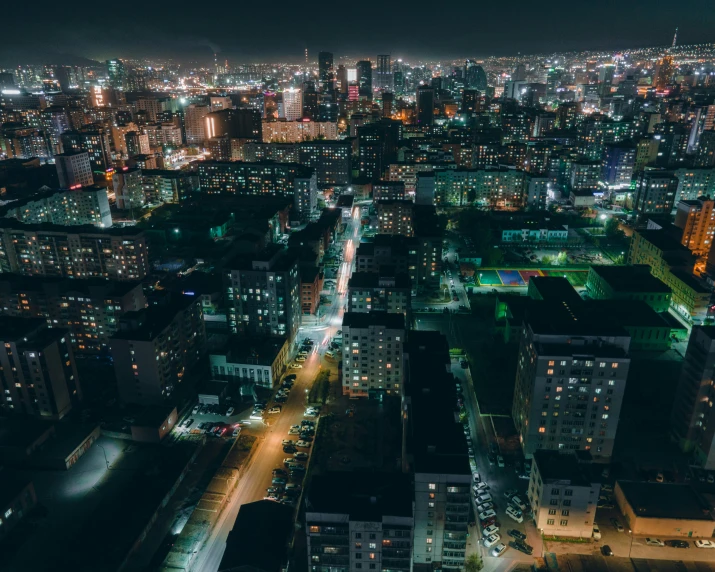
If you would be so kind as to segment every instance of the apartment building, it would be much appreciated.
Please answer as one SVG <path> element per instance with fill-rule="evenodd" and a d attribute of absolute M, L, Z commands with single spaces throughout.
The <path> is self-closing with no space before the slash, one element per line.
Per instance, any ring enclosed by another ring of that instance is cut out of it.
<path fill-rule="evenodd" d="M 152 202 L 175 203 L 182 202 L 191 198 L 192 194 L 199 191 L 199 178 L 194 172 L 159 169 L 145 169 L 141 171 L 144 198 Z"/>
<path fill-rule="evenodd" d="M 517 362 L 517 372 L 512 414 L 526 457 L 531 458 L 536 450 L 543 449 L 562 451 L 587 450 L 596 458 L 608 459 L 612 454 L 631 359 L 629 352 L 631 338 L 624 327 L 599 315 L 580 312 L 578 307 L 570 308 L 570 302 L 544 301 L 531 303 L 523 325 Z"/>
<path fill-rule="evenodd" d="M 58 420 L 68 414 L 74 405 L 78 405 L 82 397 L 79 379 L 69 336 L 66 330 L 48 328 L 44 319 L 0 316 L 0 386 L 3 391 L 0 407 L 6 414 L 26 415 L 37 418 Z"/>
<path fill-rule="evenodd" d="M 138 311 L 125 314 L 120 320 L 118 330 L 110 339 L 110 348 L 121 402 L 145 405 L 161 405 L 170 401 L 178 384 L 183 381 L 205 352 L 206 337 L 200 298 L 195 296 L 171 295 L 159 303 Z"/>
<path fill-rule="evenodd" d="M 70 228 L 57 225 L 36 225 L 24 224 L 12 219 L 0 219 L 0 272 L 14 272 L 25 275 L 56 276 L 78 278 L 100 277 L 115 280 L 141 280 L 148 274 L 149 264 L 146 238 L 143 232 L 130 227 L 101 230 L 87 226 L 79 226 Z"/>
<path fill-rule="evenodd" d="M 373 201 L 402 201 L 406 199 L 405 183 L 401 181 L 386 181 L 383 180 L 373 183 Z"/>
<path fill-rule="evenodd" d="M 414 235 L 413 225 L 414 207 L 414 202 L 407 200 L 393 200 L 389 201 L 381 201 L 375 202 L 375 206 L 378 220 L 378 232 L 381 234 L 398 234 L 410 237 Z"/>
<path fill-rule="evenodd" d="M 268 195 L 277 196 L 290 196 L 295 192 L 295 179 L 310 179 L 313 174 L 313 170 L 298 164 L 265 162 L 261 163 L 252 163 L 225 161 L 202 161 L 198 170 L 200 189 L 202 193 L 227 193 L 264 196 Z"/>
<path fill-rule="evenodd" d="M 383 272 L 354 272 L 348 283 L 348 311 L 352 312 L 363 313 L 374 311 L 383 311 L 388 313 L 403 314 L 408 320 L 411 307 L 411 287 L 408 273 Z"/>
<path fill-rule="evenodd" d="M 670 306 L 672 293 L 671 289 L 660 280 L 651 274 L 651 267 L 641 264 L 626 266 L 595 265 L 590 267 L 585 289 L 593 300 L 628 300 L 643 301 L 653 308 L 658 313 L 667 312 Z"/>
<path fill-rule="evenodd" d="M 308 550 L 308 567 L 311 572 L 338 572 L 387 571 L 412 572 L 412 541 L 414 521 L 412 499 L 412 489 L 410 476 L 402 473 L 338 472 L 314 476 L 305 503 L 305 526 Z"/>
<path fill-rule="evenodd" d="M 682 200 L 677 203 L 674 226 L 682 230 L 681 243 L 691 251 L 696 257 L 707 257 L 713 245 L 713 239 L 715 235 L 715 200 L 704 197 L 694 200 Z"/>
<path fill-rule="evenodd" d="M 352 150 L 350 141 L 342 141 L 319 140 L 302 142 L 298 146 L 299 163 L 313 169 L 316 173 L 318 186 L 322 188 L 337 186 L 347 186 L 351 180 L 351 166 Z"/>
<path fill-rule="evenodd" d="M 288 253 L 279 245 L 272 245 L 263 251 L 253 256 L 240 256 L 227 263 L 226 280 L 229 328 L 234 333 L 242 332 L 270 336 L 285 336 L 292 342 L 300 325 L 301 315 L 300 279 L 297 260 L 293 255 Z"/>
<path fill-rule="evenodd" d="M 73 279 L 57 277 L 27 276 L 2 273 L 0 277 L 0 311 L 6 315 L 22 317 L 41 317 L 46 319 L 48 326 L 67 329 L 74 349 L 77 353 L 95 353 L 107 350 L 109 339 L 117 330 L 119 319 L 128 312 L 137 311 L 146 307 L 146 300 L 140 282 L 110 281 L 102 279 Z"/>
<path fill-rule="evenodd" d="M 715 390 L 713 386 L 713 371 L 715 371 L 715 326 L 694 326 L 691 331 L 687 349 L 681 372 L 671 417 L 671 431 L 683 451 L 692 454 L 694 460 L 706 470 L 715 469 L 715 413 L 711 405 L 715 399 Z"/>
<path fill-rule="evenodd" d="M 266 143 L 276 142 L 281 143 L 295 143 L 322 138 L 328 140 L 336 140 L 338 133 L 337 123 L 333 122 L 293 121 L 283 121 L 263 120 L 262 125 L 262 140 Z"/>
<path fill-rule="evenodd" d="M 54 156 L 60 187 L 64 189 L 76 188 L 86 186 L 92 186 L 94 182 L 89 155 L 86 151 L 70 151 L 70 152 L 59 154 Z"/>
<path fill-rule="evenodd" d="M 112 226 L 112 221 L 106 188 L 92 185 L 80 189 L 68 191 L 60 190 L 37 194 L 29 198 L 15 201 L 0 209 L 0 216 L 12 218 L 27 224 L 37 224 L 48 223 L 63 226 L 90 225 L 102 228 L 108 228 Z"/>
<path fill-rule="evenodd" d="M 205 128 L 205 118 L 207 114 L 211 112 L 211 107 L 204 105 L 191 104 L 184 109 L 184 123 L 187 145 L 203 145 L 207 138 Z"/>
<path fill-rule="evenodd" d="M 323 287 L 324 276 L 318 267 L 302 265 L 300 269 L 301 289 L 300 295 L 301 297 L 301 311 L 303 315 L 313 315 L 317 314 L 320 304 L 320 293 Z"/>
<path fill-rule="evenodd" d="M 212 373 L 214 379 L 227 381 L 252 383 L 262 387 L 273 388 L 278 382 L 285 369 L 290 357 L 290 345 L 286 337 L 269 337 L 233 336 L 221 350 L 215 350 L 210 353 L 209 360 Z"/>
<path fill-rule="evenodd" d="M 140 209 L 146 202 L 143 185 L 142 169 L 138 168 L 125 168 L 113 174 L 112 179 L 116 203 L 116 207 L 121 210 Z"/>
<path fill-rule="evenodd" d="M 575 453 L 568 453 L 546 450 L 537 450 L 534 454 L 532 468 L 527 493 L 537 529 L 542 535 L 586 539 L 590 539 L 592 535 L 596 509 L 599 497 L 600 485 L 590 475 L 588 462 L 581 463 Z"/>
<path fill-rule="evenodd" d="M 404 345 L 406 336 L 405 317 L 400 314 L 389 314 L 385 312 L 372 312 L 368 313 L 346 312 L 343 318 L 342 330 L 343 334 L 343 394 L 352 397 L 367 397 L 381 399 L 383 395 L 402 395 L 404 379 Z"/>
<path fill-rule="evenodd" d="M 661 214 L 670 214 L 673 209 L 678 185 L 678 180 L 672 172 L 668 172 L 657 170 L 647 170 L 639 173 L 636 184 L 636 190 L 634 196 L 634 209 L 638 215 Z"/>

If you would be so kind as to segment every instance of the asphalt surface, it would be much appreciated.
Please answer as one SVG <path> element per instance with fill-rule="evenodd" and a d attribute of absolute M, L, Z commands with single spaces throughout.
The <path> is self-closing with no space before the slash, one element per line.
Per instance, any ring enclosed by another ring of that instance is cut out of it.
<path fill-rule="evenodd" d="M 321 361 L 331 339 L 341 327 L 346 299 L 347 284 L 350 277 L 355 249 L 360 240 L 359 229 L 360 214 L 358 208 L 356 217 L 351 220 L 344 234 L 345 240 L 342 263 L 339 270 L 335 298 L 330 308 L 324 315 L 324 322 L 319 325 L 301 328 L 297 337 L 299 342 L 309 336 L 315 343 L 313 350 L 301 369 L 288 369 L 287 374 L 293 373 L 298 376 L 280 414 L 267 416 L 265 430 L 257 442 L 250 464 L 228 503 L 216 526 L 194 561 L 192 572 L 217 572 L 225 550 L 227 537 L 235 522 L 241 505 L 263 499 L 272 479 L 272 469 L 285 468 L 282 460 L 293 455 L 282 452 L 282 441 L 286 439 L 298 440 L 298 435 L 288 435 L 290 426 L 298 424 L 304 419 L 307 392 L 321 367 Z"/>

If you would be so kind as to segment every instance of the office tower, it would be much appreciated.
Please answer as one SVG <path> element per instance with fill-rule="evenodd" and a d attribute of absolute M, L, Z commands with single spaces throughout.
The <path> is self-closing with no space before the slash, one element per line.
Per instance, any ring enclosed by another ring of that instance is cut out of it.
<path fill-rule="evenodd" d="M 115 280 L 141 280 L 147 275 L 149 266 L 147 246 L 144 232 L 131 228 L 115 228 L 101 231 L 90 227 L 79 227 L 74 229 L 57 225 L 40 226 L 23 224 L 13 219 L 0 219 L 0 271 L 20 273 L 24 275 L 57 276 L 80 278 L 100 277 Z"/>
<path fill-rule="evenodd" d="M 94 180 L 89 155 L 86 151 L 72 151 L 54 156 L 55 164 L 61 188 L 68 189 L 94 185 Z"/>
<path fill-rule="evenodd" d="M 416 96 L 415 124 L 419 126 L 431 126 L 434 122 L 434 90 L 431 86 L 421 85 L 417 87 Z"/>
<path fill-rule="evenodd" d="M 320 88 L 323 92 L 329 88 L 329 84 L 332 79 L 333 65 L 333 54 L 330 52 L 319 52 L 318 57 L 318 77 L 320 84 Z"/>
<path fill-rule="evenodd" d="M 357 70 L 357 80 L 361 95 L 372 95 L 373 82 L 372 79 L 372 63 L 369 61 L 363 60 L 357 62 L 356 66 Z"/>
<path fill-rule="evenodd" d="M 674 167 L 681 166 L 686 158 L 689 135 L 688 129 L 683 123 L 668 121 L 657 124 L 654 129 L 654 139 L 659 140 L 659 144 L 655 164 L 659 167 Z"/>
<path fill-rule="evenodd" d="M 304 82 L 302 89 L 302 117 L 310 119 L 314 121 L 318 120 L 319 114 L 318 94 L 316 90 L 313 82 Z"/>
<path fill-rule="evenodd" d="M 674 206 L 675 196 L 678 185 L 678 180 L 671 172 L 656 170 L 647 170 L 638 174 L 634 199 L 634 210 L 638 215 L 659 214 L 670 214 Z"/>
<path fill-rule="evenodd" d="M 471 491 L 472 471 L 468 454 L 467 442 L 464 438 L 463 427 L 454 416 L 452 403 L 458 398 L 454 379 L 449 369 L 449 347 L 444 336 L 434 331 L 411 331 L 406 350 L 408 383 L 405 389 L 402 411 L 404 432 L 406 436 L 407 455 L 403 455 L 403 472 L 414 474 L 414 503 L 415 525 L 413 545 L 413 565 L 415 570 L 430 570 L 435 564 L 446 570 L 463 570 L 465 565 L 470 516 L 473 512 Z M 432 430 L 439 425 L 440 431 Z"/>
<path fill-rule="evenodd" d="M 294 339 L 301 321 L 300 281 L 297 260 L 278 245 L 272 245 L 262 252 L 252 255 L 238 257 L 227 263 L 226 280 L 229 321 L 229 330 L 234 333 L 244 333 L 267 336 L 272 335 L 286 336 L 290 343 Z"/>
<path fill-rule="evenodd" d="M 73 151 L 84 151 L 88 153 L 93 172 L 102 178 L 113 166 L 111 155 L 111 151 L 108 132 L 101 128 L 84 130 L 80 131 L 67 131 L 60 136 L 65 153 Z"/>
<path fill-rule="evenodd" d="M 112 226 L 112 221 L 106 187 L 87 186 L 80 189 L 68 190 L 49 191 L 32 195 L 27 198 L 14 201 L 4 207 L 4 217 L 13 218 L 25 224 L 40 224 L 47 223 L 62 226 L 91 225 L 103 228 L 108 228 Z"/>
<path fill-rule="evenodd" d="M 0 305 L 6 315 L 27 318 L 42 317 L 52 328 L 66 328 L 69 332 L 74 351 L 81 353 L 96 353 L 108 349 L 108 339 L 116 330 L 119 317 L 127 312 L 141 309 L 147 305 L 140 282 L 121 282 L 98 279 L 77 279 L 24 276 L 9 273 L 0 275 Z"/>
<path fill-rule="evenodd" d="M 200 297 L 187 295 L 171 295 L 166 299 L 139 311 L 125 313 L 120 319 L 117 330 L 109 341 L 120 400 L 125 404 L 158 405 L 171 403 L 178 384 L 187 382 L 192 370 L 206 351 L 206 336 Z"/>
<path fill-rule="evenodd" d="M 376 90 L 394 92 L 394 81 L 391 62 L 391 55 L 377 55 L 377 65 L 375 71 L 374 86 Z"/>
<path fill-rule="evenodd" d="M 206 139 L 205 122 L 205 118 L 210 111 L 210 106 L 191 104 L 184 109 L 184 121 L 186 140 L 187 145 L 202 145 Z"/>
<path fill-rule="evenodd" d="M 715 105 L 698 106 L 695 111 L 695 116 L 693 120 L 689 135 L 687 151 L 690 155 L 697 151 L 701 137 L 705 131 L 710 131 L 715 129 Z"/>
<path fill-rule="evenodd" d="M 5 390 L 0 406 L 7 415 L 25 415 L 42 419 L 60 420 L 71 411 L 72 407 L 78 405 L 82 396 L 77 370 L 68 332 L 62 328 L 50 329 L 44 319 L 0 316 L 0 385 Z"/>
<path fill-rule="evenodd" d="M 624 327 L 613 324 L 602 316 L 590 316 L 583 314 L 570 302 L 553 300 L 533 303 L 525 320 L 517 362 L 516 382 L 512 413 L 525 456 L 530 459 L 537 449 L 564 450 L 589 450 L 595 458 L 609 458 L 612 454 L 630 362 L 629 350 L 631 339 Z"/>
<path fill-rule="evenodd" d="M 589 464 L 580 462 L 574 453 L 563 453 L 556 451 L 538 450 L 534 453 L 533 466 L 527 491 L 528 501 L 532 510 L 536 527 L 541 534 L 557 537 L 588 538 L 592 537 L 597 504 L 599 500 L 600 484 L 590 476 Z"/>
<path fill-rule="evenodd" d="M 148 135 L 133 131 L 125 134 L 125 139 L 128 157 L 132 157 L 138 155 L 147 155 L 151 153 Z"/>
<path fill-rule="evenodd" d="M 10 90 L 16 88 L 14 81 L 14 77 L 12 73 L 8 72 L 0 72 L 0 89 Z"/>
<path fill-rule="evenodd" d="M 382 97 L 382 117 L 387 118 L 391 118 L 393 110 L 394 94 L 390 92 L 383 92 Z"/>
<path fill-rule="evenodd" d="M 602 178 L 603 182 L 610 186 L 622 187 L 629 186 L 633 176 L 636 157 L 636 147 L 631 143 L 614 143 L 610 144 L 606 144 L 602 168 Z"/>
<path fill-rule="evenodd" d="M 308 569 L 314 572 L 329 572 L 355 570 L 367 563 L 374 570 L 411 570 L 413 525 L 412 486 L 408 476 L 398 473 L 357 472 L 327 473 L 312 478 L 310 492 L 306 497 L 305 528 L 307 539 Z"/>
<path fill-rule="evenodd" d="M 282 117 L 289 121 L 294 121 L 302 119 L 302 93 L 300 89 L 292 88 L 288 88 L 283 91 L 283 112 Z"/>
<path fill-rule="evenodd" d="M 351 171 L 352 147 L 350 142 L 336 141 L 308 141 L 298 144 L 298 163 L 311 168 L 315 171 L 317 184 L 319 188 L 338 186 L 347 186 L 351 180 Z"/>
<path fill-rule="evenodd" d="M 315 213 L 317 206 L 318 185 L 317 184 L 317 175 L 314 170 L 310 170 L 303 175 L 294 177 L 294 210 L 301 220 L 305 220 Z"/>
<path fill-rule="evenodd" d="M 413 201 L 409 200 L 394 200 L 390 201 L 380 201 L 375 203 L 375 207 L 378 220 L 378 232 L 381 234 L 387 234 L 391 235 L 398 234 L 410 237 L 414 234 L 413 227 L 414 205 Z"/>
<path fill-rule="evenodd" d="M 348 312 L 366 313 L 377 311 L 404 315 L 408 320 L 411 307 L 411 287 L 408 273 L 398 273 L 391 270 L 377 273 L 363 272 L 355 272 L 351 275 L 348 285 Z"/>
<path fill-rule="evenodd" d="M 344 314 L 342 326 L 343 336 L 343 378 L 342 382 L 343 394 L 352 397 L 364 397 L 379 398 L 383 395 L 402 395 L 404 380 L 404 346 L 406 333 L 405 318 L 402 314 L 389 314 L 385 312 L 362 313 L 348 312 Z"/>
<path fill-rule="evenodd" d="M 465 87 L 471 89 L 475 89 L 479 91 L 483 94 L 487 89 L 487 77 L 484 69 L 473 60 L 467 59 L 465 65 L 465 69 L 464 73 L 465 81 Z"/>
<path fill-rule="evenodd" d="M 559 105 L 556 111 L 556 116 L 555 127 L 560 130 L 567 130 L 575 128 L 579 120 L 581 113 L 581 102 L 566 102 Z"/>
<path fill-rule="evenodd" d="M 686 353 L 683 363 L 671 415 L 671 431 L 683 451 L 690 454 L 698 464 L 707 470 L 715 469 L 715 411 L 710 405 L 713 399 L 713 371 L 715 367 L 715 326 L 694 326 L 691 331 Z"/>
<path fill-rule="evenodd" d="M 146 113 L 146 118 L 148 122 L 156 122 L 160 114 L 171 109 L 172 99 L 168 97 L 140 97 L 135 102 L 136 110 Z"/>
<path fill-rule="evenodd" d="M 708 256 L 713 244 L 715 236 L 715 200 L 705 197 L 694 200 L 682 200 L 678 202 L 676 214 L 674 222 L 674 226 L 682 231 L 681 242 L 686 247 L 697 257 Z"/>
<path fill-rule="evenodd" d="M 612 85 L 615 71 L 615 65 L 607 63 L 602 65 L 599 71 L 599 93 L 601 97 L 604 97 L 610 95 Z"/>
<path fill-rule="evenodd" d="M 342 95 L 346 95 L 348 92 L 348 87 L 349 83 L 348 76 L 352 71 L 353 78 L 352 81 L 356 84 L 356 73 L 354 69 L 348 70 L 344 65 L 340 64 L 337 69 L 336 76 L 339 91 Z"/>
<path fill-rule="evenodd" d="M 125 85 L 126 75 L 124 63 L 118 59 L 112 59 L 106 61 L 109 80 L 110 85 L 117 88 L 121 88 Z"/>
<path fill-rule="evenodd" d="M 116 207 L 121 210 L 139 209 L 144 205 L 145 201 L 143 186 L 142 170 L 138 168 L 126 168 L 114 173 L 112 177 L 113 187 L 115 195 Z"/>

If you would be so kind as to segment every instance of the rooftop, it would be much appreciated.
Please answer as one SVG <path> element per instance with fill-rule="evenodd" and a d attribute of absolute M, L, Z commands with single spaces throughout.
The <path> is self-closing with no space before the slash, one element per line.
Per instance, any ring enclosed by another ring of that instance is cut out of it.
<path fill-rule="evenodd" d="M 350 515 L 350 520 L 359 521 L 381 522 L 384 516 L 413 517 L 412 507 L 413 497 L 410 475 L 401 473 L 351 472 L 340 471 L 314 476 L 306 500 L 306 512 L 345 514 Z"/>
<path fill-rule="evenodd" d="M 662 293 L 667 294 L 671 292 L 670 288 L 659 279 L 652 275 L 649 265 L 615 266 L 595 265 L 590 268 L 614 289 L 619 292 L 643 292 Z"/>
<path fill-rule="evenodd" d="M 232 363 L 251 363 L 268 366 L 272 365 L 274 361 L 287 342 L 287 338 L 278 336 L 266 337 L 232 336 L 229 341 L 226 348 L 226 352 Z"/>
<path fill-rule="evenodd" d="M 371 326 L 382 326 L 388 329 L 405 329 L 405 320 L 403 314 L 392 314 L 385 312 L 375 312 L 365 313 L 345 312 L 343 319 L 343 328 L 347 327 L 352 328 L 367 328 Z"/>
<path fill-rule="evenodd" d="M 557 451 L 541 450 L 534 451 L 534 461 L 544 483 L 552 483 L 559 482 L 571 486 L 575 486 L 586 487 L 591 486 L 592 482 L 583 464 L 579 463 L 575 455 L 568 453 L 561 453 Z"/>
<path fill-rule="evenodd" d="M 616 486 L 620 487 L 626 500 L 638 518 L 657 518 L 714 521 L 708 505 L 702 497 L 688 484 L 678 484 L 632 481 L 617 481 Z"/>
<path fill-rule="evenodd" d="M 690 251 L 677 240 L 662 230 L 651 229 L 651 230 L 646 229 L 644 230 L 636 230 L 634 235 L 638 236 L 638 235 L 661 251 L 675 251 L 690 255 Z"/>
<path fill-rule="evenodd" d="M 152 305 L 142 310 L 127 312 L 120 318 L 119 329 L 112 338 L 139 341 L 150 341 L 160 334 L 173 320 L 178 313 L 185 310 L 199 301 L 197 297 L 186 295 L 170 295 L 164 303 Z"/>
<path fill-rule="evenodd" d="M 383 272 L 379 273 L 369 272 L 353 272 L 348 283 L 348 288 L 377 288 L 387 281 L 394 281 L 394 286 L 385 286 L 388 288 L 402 288 L 406 289 L 410 287 L 410 282 L 409 275 L 405 273 L 394 273 L 390 276 Z"/>

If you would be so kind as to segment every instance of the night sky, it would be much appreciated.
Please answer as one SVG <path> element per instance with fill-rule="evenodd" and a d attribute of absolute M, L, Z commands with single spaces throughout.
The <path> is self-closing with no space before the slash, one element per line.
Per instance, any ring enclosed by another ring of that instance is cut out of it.
<path fill-rule="evenodd" d="M 711 0 L 682 0 L 675 2 L 648 0 L 570 0 L 493 2 L 466 1 L 429 3 L 399 0 L 391 2 L 297 1 L 181 2 L 127 2 L 124 9 L 116 2 L 76 2 L 39 0 L 30 5 L 13 1 L 0 12 L 0 65 L 27 63 L 81 63 L 81 58 L 103 60 L 112 57 L 171 57 L 180 61 L 210 62 L 214 47 L 230 62 L 301 61 L 306 44 L 313 56 L 320 50 L 333 51 L 337 56 L 374 57 L 378 52 L 408 59 L 500 55 L 582 49 L 613 49 L 670 44 L 676 24 L 680 27 L 679 44 L 715 42 L 715 11 Z"/>

